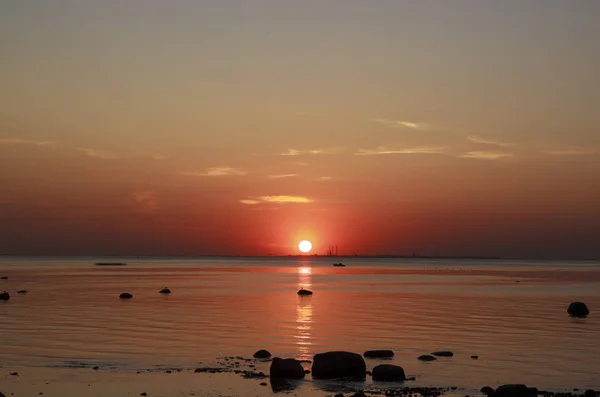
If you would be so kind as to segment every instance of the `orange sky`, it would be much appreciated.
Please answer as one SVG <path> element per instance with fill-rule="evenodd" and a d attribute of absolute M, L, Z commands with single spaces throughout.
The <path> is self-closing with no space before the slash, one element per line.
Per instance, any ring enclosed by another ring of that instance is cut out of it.
<path fill-rule="evenodd" d="M 0 253 L 19 254 L 246 255 L 295 254 L 298 240 L 311 239 L 316 253 L 325 253 L 329 244 L 337 244 L 342 254 L 391 254 L 474 255 L 579 258 L 600 256 L 600 77 L 599 25 L 593 16 L 600 12 L 599 2 L 547 3 L 542 8 L 516 1 L 498 3 L 457 1 L 451 8 L 418 2 L 305 1 L 291 4 L 265 0 L 253 3 L 191 2 L 173 6 L 160 2 L 133 1 L 122 4 L 80 3 L 62 0 L 51 3 L 4 2 L 0 6 L 0 83 Z"/>

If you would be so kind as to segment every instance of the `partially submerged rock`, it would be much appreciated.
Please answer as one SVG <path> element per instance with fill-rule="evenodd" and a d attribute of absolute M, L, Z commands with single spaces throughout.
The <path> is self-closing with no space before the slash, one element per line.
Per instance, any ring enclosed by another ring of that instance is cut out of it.
<path fill-rule="evenodd" d="M 454 354 L 450 351 L 439 351 L 431 353 L 431 355 L 439 357 L 452 357 L 453 355 Z"/>
<path fill-rule="evenodd" d="M 537 397 L 539 391 L 535 388 L 530 388 L 523 384 L 508 384 L 499 386 L 496 390 L 491 396 L 496 397 Z"/>
<path fill-rule="evenodd" d="M 0 300 L 8 301 L 10 298 L 10 294 L 8 292 L 4 291 L 5 292 L 0 293 Z"/>
<path fill-rule="evenodd" d="M 276 357 L 272 360 L 270 368 L 270 378 L 295 379 L 303 379 L 305 375 L 304 369 L 299 361 L 292 358 L 287 359 L 283 359 Z"/>
<path fill-rule="evenodd" d="M 480 389 L 481 394 L 482 393 L 488 395 L 490 395 L 494 393 L 494 389 L 489 386 L 485 386 Z"/>
<path fill-rule="evenodd" d="M 312 295 L 313 293 L 312 291 L 302 288 L 298 291 L 298 295 L 304 296 L 308 295 Z"/>
<path fill-rule="evenodd" d="M 354 378 L 364 379 L 366 375 L 366 365 L 362 356 L 355 353 L 340 351 L 333 351 L 315 355 L 313 359 L 312 372 L 313 379 L 325 379 L 351 377 Z"/>
<path fill-rule="evenodd" d="M 571 316 L 576 317 L 586 317 L 590 312 L 588 308 L 585 303 L 581 302 L 572 302 L 569 306 L 567 310 L 567 311 Z"/>
<path fill-rule="evenodd" d="M 0 279 L 6 280 L 9 278 L 7 276 L 4 276 L 0 277 Z"/>
<path fill-rule="evenodd" d="M 371 350 L 363 353 L 363 356 L 367 358 L 389 358 L 394 357 L 394 352 L 391 350 Z"/>
<path fill-rule="evenodd" d="M 19 294 L 25 294 L 29 292 L 26 290 L 20 290 L 16 292 Z"/>
<path fill-rule="evenodd" d="M 166 287 L 162 289 L 158 292 L 161 294 L 170 294 L 171 292 L 172 291 L 168 288 Z"/>
<path fill-rule="evenodd" d="M 431 355 L 422 355 L 418 357 L 418 360 L 423 361 L 432 361 L 437 360 L 436 357 L 435 357 Z"/>
<path fill-rule="evenodd" d="M 128 293 L 124 292 L 126 293 L 121 293 L 119 297 L 121 299 L 129 299 L 133 298 L 133 295 L 130 293 Z"/>
<path fill-rule="evenodd" d="M 262 349 L 254 353 L 253 357 L 259 359 L 266 359 L 270 357 L 271 357 L 271 353 L 269 351 Z"/>
<path fill-rule="evenodd" d="M 374 381 L 402 381 L 406 379 L 405 373 L 402 367 L 396 365 L 386 364 L 382 364 L 374 367 L 372 372 L 372 376 Z"/>

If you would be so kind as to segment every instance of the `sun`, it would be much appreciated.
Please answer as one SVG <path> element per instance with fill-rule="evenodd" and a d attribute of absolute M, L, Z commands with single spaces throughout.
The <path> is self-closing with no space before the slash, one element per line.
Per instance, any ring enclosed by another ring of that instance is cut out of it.
<path fill-rule="evenodd" d="M 298 245 L 298 249 L 303 253 L 307 253 L 311 251 L 312 249 L 312 244 L 311 242 L 307 240 L 302 240 L 304 241 L 300 241 Z"/>

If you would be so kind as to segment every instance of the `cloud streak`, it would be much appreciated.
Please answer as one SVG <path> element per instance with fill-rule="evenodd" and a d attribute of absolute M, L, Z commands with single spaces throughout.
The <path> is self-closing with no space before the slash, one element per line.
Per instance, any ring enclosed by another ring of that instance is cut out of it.
<path fill-rule="evenodd" d="M 247 171 L 227 166 L 217 166 L 215 167 L 210 167 L 201 172 L 183 172 L 180 174 L 187 176 L 197 176 L 195 177 L 202 176 L 202 177 L 209 176 L 215 177 L 224 176 L 240 176 L 247 175 Z"/>
<path fill-rule="evenodd" d="M 262 201 L 270 203 L 310 203 L 314 201 L 306 197 L 298 196 L 276 195 L 274 196 L 263 196 L 259 197 Z"/>
<path fill-rule="evenodd" d="M 328 155 L 335 154 L 343 152 L 344 148 L 330 148 L 316 149 L 302 150 L 290 148 L 285 152 L 279 155 L 286 156 L 290 156 L 313 155 Z"/>
<path fill-rule="evenodd" d="M 509 147 L 515 145 L 512 143 L 508 142 L 504 142 L 486 138 L 475 135 L 471 135 L 466 138 L 471 142 L 479 144 L 492 145 L 503 147 Z"/>
<path fill-rule="evenodd" d="M 270 179 L 276 179 L 289 178 L 299 176 L 296 174 L 281 174 L 277 175 L 271 175 L 267 177 Z"/>
<path fill-rule="evenodd" d="M 164 160 L 168 158 L 166 156 L 143 152 L 137 152 L 129 154 L 118 154 L 110 151 L 102 150 L 91 148 L 77 148 L 76 151 L 80 152 L 87 156 L 87 157 L 104 160 L 130 159 L 139 158 L 146 158 L 154 160 Z"/>
<path fill-rule="evenodd" d="M 584 156 L 593 155 L 599 153 L 599 151 L 594 149 L 574 148 L 568 149 L 552 150 L 544 151 L 545 154 L 553 156 Z"/>
<path fill-rule="evenodd" d="M 462 154 L 458 157 L 464 158 L 484 160 L 496 160 L 508 157 L 512 157 L 514 154 L 505 152 L 481 151 L 471 151 Z"/>
<path fill-rule="evenodd" d="M 49 146 L 54 145 L 57 143 L 53 141 L 39 141 L 27 140 L 15 138 L 1 138 L 0 141 L 0 145 L 24 145 L 45 146 Z"/>
<path fill-rule="evenodd" d="M 399 120 L 391 120 L 379 118 L 374 120 L 374 122 L 394 128 L 403 128 L 416 130 L 425 128 L 427 126 L 424 124 L 411 121 Z"/>
<path fill-rule="evenodd" d="M 150 213 L 155 212 L 158 207 L 157 201 L 155 197 L 155 192 L 149 191 L 142 191 L 133 193 L 133 198 L 141 212 Z"/>
<path fill-rule="evenodd" d="M 361 149 L 357 152 L 353 154 L 363 156 L 381 155 L 420 154 L 444 154 L 446 149 L 447 148 L 441 147 L 423 147 L 401 148 L 396 149 L 383 146 L 380 146 L 374 149 Z"/>

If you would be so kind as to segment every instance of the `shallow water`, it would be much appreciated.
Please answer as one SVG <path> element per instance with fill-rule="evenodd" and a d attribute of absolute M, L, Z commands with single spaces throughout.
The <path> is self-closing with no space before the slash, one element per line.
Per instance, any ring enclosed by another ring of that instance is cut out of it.
<path fill-rule="evenodd" d="M 144 259 L 110 258 L 127 262 L 127 267 L 97 267 L 92 264 L 104 258 L 1 258 L 0 275 L 10 277 L 0 281 L 0 290 L 10 291 L 12 300 L 0 303 L 1 344 L 0 349 L 0 370 L 49 374 L 53 371 L 72 371 L 70 381 L 91 376 L 80 368 L 99 365 L 104 370 L 122 374 L 148 368 L 191 368 L 214 364 L 223 356 L 251 356 L 254 351 L 264 347 L 277 356 L 310 359 L 315 353 L 338 349 L 359 352 L 370 349 L 393 349 L 397 356 L 390 362 L 402 365 L 408 374 L 418 377 L 414 385 L 450 386 L 473 390 L 482 386 L 517 382 L 557 391 L 572 388 L 600 388 L 600 346 L 597 342 L 600 324 L 594 308 L 600 307 L 600 263 L 479 260 L 376 259 L 342 259 L 347 267 L 332 267 L 331 259 L 263 258 Z M 592 312 L 587 319 L 572 319 L 565 313 L 569 302 L 576 300 L 586 301 Z M 418 361 L 415 357 L 438 350 L 452 350 L 456 356 L 427 363 Z M 301 286 L 315 291 L 313 296 L 301 297 L 295 293 Z M 119 293 L 127 291 L 135 295 L 131 301 L 118 300 Z M 233 383 L 224 379 L 222 394 L 229 394 Z M 160 295 L 158 291 L 166 285 L 174 292 L 169 296 Z M 298 387 L 310 389 L 315 386 L 307 380 Z M 381 361 L 367 360 L 369 369 Z M 258 369 L 268 371 L 268 364 L 261 364 Z M 29 294 L 15 293 L 24 288 Z"/>

